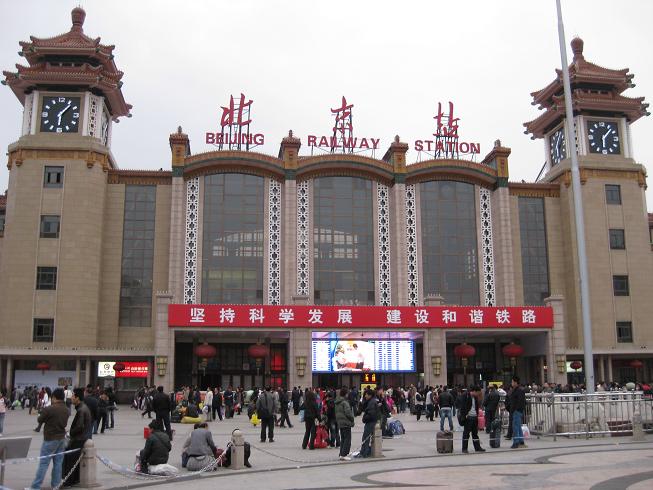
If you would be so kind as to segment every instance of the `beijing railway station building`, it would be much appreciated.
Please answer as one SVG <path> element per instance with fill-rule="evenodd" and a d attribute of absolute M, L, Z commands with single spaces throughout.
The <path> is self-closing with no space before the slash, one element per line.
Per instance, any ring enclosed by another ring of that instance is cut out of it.
<path fill-rule="evenodd" d="M 0 364 L 3 385 L 109 383 L 124 391 L 151 382 L 170 389 L 186 384 L 237 386 L 283 385 L 440 384 L 505 381 L 515 372 L 528 381 L 565 383 L 583 375 L 568 366 L 584 356 L 571 180 L 561 73 L 532 97 L 541 110 L 537 118 L 525 124 L 526 132 L 544 146 L 547 162 L 538 183 L 516 183 L 509 181 L 509 149 L 498 140 L 487 155 L 469 159 L 454 151 L 408 163 L 407 151 L 439 142 L 365 141 L 384 155 L 381 159 L 345 151 L 317 151 L 323 137 L 289 135 L 280 140 L 278 155 L 259 154 L 221 130 L 222 150 L 192 154 L 189 136 L 180 129 L 169 136 L 171 161 L 159 163 L 163 170 L 121 170 L 110 149 L 114 122 L 130 113 L 111 47 L 83 33 L 84 11 L 76 7 L 70 32 L 20 43 L 24 64 L 4 73 L 4 82 L 24 107 L 21 137 L 8 148 L 9 187 L 0 204 Z M 630 126 L 647 113 L 643 99 L 624 96 L 633 76 L 625 69 L 606 69 L 584 59 L 582 40 L 575 38 L 570 68 L 587 237 L 595 370 L 597 379 L 624 381 L 653 378 L 652 254 L 645 197 L 646 169 L 633 158 Z M 215 133 L 197 138 L 217 142 Z M 234 99 L 225 114 L 234 115 Z"/>

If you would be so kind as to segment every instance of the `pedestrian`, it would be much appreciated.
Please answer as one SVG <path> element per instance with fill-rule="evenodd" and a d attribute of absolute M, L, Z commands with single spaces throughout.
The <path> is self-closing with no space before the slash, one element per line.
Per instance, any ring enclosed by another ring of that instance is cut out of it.
<path fill-rule="evenodd" d="M 303 408 L 304 412 L 305 432 L 302 444 L 302 449 L 306 449 L 308 446 L 311 450 L 315 449 L 316 420 L 319 416 L 319 411 L 316 400 L 315 393 L 311 390 L 307 388 L 304 397 Z"/>
<path fill-rule="evenodd" d="M 481 446 L 478 434 L 478 412 L 481 406 L 480 399 L 482 395 L 480 387 L 476 386 L 472 386 L 468 392 L 462 398 L 460 416 L 464 426 L 462 444 L 462 453 L 468 453 L 468 440 L 471 433 L 473 444 L 476 452 L 486 452 Z"/>
<path fill-rule="evenodd" d="M 287 423 L 288 428 L 292 428 L 293 426 L 290 421 L 289 417 L 289 413 L 288 404 L 289 406 L 288 394 L 284 387 L 280 387 L 278 391 L 279 395 L 279 404 L 280 418 L 279 427 L 285 427 L 285 423 Z"/>
<path fill-rule="evenodd" d="M 156 419 L 161 421 L 161 424 L 164 428 L 169 440 L 171 441 L 173 437 L 170 418 L 170 414 L 173 408 L 170 401 L 170 397 L 163 392 L 163 386 L 158 386 L 155 394 L 152 400 L 152 407 L 155 413 Z"/>
<path fill-rule="evenodd" d="M 445 418 L 448 419 L 449 426 L 449 430 L 453 432 L 454 428 L 453 419 L 453 410 L 454 400 L 452 395 L 445 385 L 442 391 L 439 395 L 439 405 L 440 427 L 440 431 L 443 432 L 444 430 L 444 426 Z"/>
<path fill-rule="evenodd" d="M 153 395 L 150 390 L 146 389 L 143 394 L 142 407 L 142 419 L 147 413 L 149 419 L 152 419 L 151 413 L 153 410 L 152 405 L 152 401 Z"/>
<path fill-rule="evenodd" d="M 263 444 L 266 440 L 266 428 L 267 430 L 267 437 L 270 442 L 274 442 L 274 414 L 277 409 L 276 402 L 270 386 L 267 386 L 264 391 L 259 397 L 256 403 L 256 411 L 261 423 L 261 432 L 260 437 Z"/>
<path fill-rule="evenodd" d="M 216 418 L 216 412 L 221 422 L 223 418 L 222 413 L 223 399 L 222 394 L 219 388 L 216 388 L 213 395 L 212 400 L 211 410 L 212 414 L 212 419 L 215 420 Z"/>
<path fill-rule="evenodd" d="M 234 397 L 232 386 L 228 386 L 224 393 L 225 417 L 227 419 L 233 417 Z"/>
<path fill-rule="evenodd" d="M 350 454 L 351 442 L 351 430 L 355 424 L 354 413 L 348 399 L 348 389 L 343 387 L 336 398 L 335 403 L 335 414 L 337 425 L 340 431 L 340 446 L 339 459 L 342 461 L 347 461 L 351 460 Z"/>
<path fill-rule="evenodd" d="M 507 440 L 512 440 L 513 436 L 513 416 L 511 400 L 513 390 L 512 386 L 509 386 L 505 397 L 504 406 L 509 415 L 507 432 L 505 438 Z"/>
<path fill-rule="evenodd" d="M 414 409 L 416 417 L 416 420 L 419 421 L 423 412 L 424 408 L 424 397 L 422 393 L 418 390 L 416 390 L 414 398 Z"/>
<path fill-rule="evenodd" d="M 512 379 L 512 387 L 513 387 L 510 398 L 510 403 L 512 415 L 512 425 L 513 443 L 510 449 L 515 449 L 521 447 L 526 447 L 524 440 L 522 428 L 522 423 L 526 405 L 526 400 L 524 391 L 520 385 L 520 380 L 518 376 L 514 376 Z"/>
<path fill-rule="evenodd" d="M 188 471 L 198 471 L 210 465 L 214 462 L 215 456 L 217 449 L 214 443 L 211 432 L 208 429 L 208 425 L 205 421 L 194 425 L 194 429 L 189 435 L 183 446 L 182 459 L 182 467 L 186 467 Z"/>
<path fill-rule="evenodd" d="M 434 390 L 430 387 L 426 387 L 425 403 L 426 419 L 430 421 L 434 421 L 434 413 L 433 396 Z"/>
<path fill-rule="evenodd" d="M 92 422 L 88 436 L 88 439 L 92 439 L 93 434 L 97 432 L 97 427 L 96 423 L 99 419 L 99 400 L 94 391 L 92 385 L 87 385 L 84 397 L 84 403 L 88 408 L 91 414 Z"/>
<path fill-rule="evenodd" d="M 213 392 L 211 386 L 206 389 L 203 405 L 203 412 L 205 415 L 206 422 L 211 421 L 216 419 L 213 416 L 212 410 L 213 398 Z"/>
<path fill-rule="evenodd" d="M 4 391 L 0 391 L 0 436 L 4 435 L 3 434 L 4 422 L 6 414 L 8 404 Z"/>
<path fill-rule="evenodd" d="M 44 432 L 43 442 L 41 447 L 39 464 L 35 478 L 29 488 L 34 489 L 40 489 L 46 475 L 50 460 L 52 460 L 51 487 L 56 488 L 61 484 L 62 474 L 62 466 L 64 458 L 66 428 L 69 416 L 69 412 L 64 402 L 65 394 L 61 388 L 56 388 L 52 394 L 52 402 L 49 406 L 42 409 L 38 419 L 39 424 L 44 424 Z"/>
<path fill-rule="evenodd" d="M 108 424 L 108 407 L 109 401 L 108 397 L 104 391 L 99 395 L 98 402 L 98 417 L 96 421 L 95 420 L 94 434 L 97 434 L 99 428 L 103 435 Z"/>
<path fill-rule="evenodd" d="M 45 387 L 47 388 L 42 388 L 40 396 L 39 405 L 39 414 L 42 409 L 51 405 L 51 391 L 49 387 Z M 39 422 L 37 426 L 34 430 L 36 432 L 40 432 L 42 425 L 43 424 Z"/>
<path fill-rule="evenodd" d="M 373 390 L 369 389 L 365 390 L 363 405 L 363 414 L 362 421 L 364 424 L 364 429 L 362 437 L 362 443 L 360 451 L 356 457 L 363 458 L 367 458 L 371 456 L 371 439 L 374 433 L 374 429 L 379 419 L 379 412 L 378 401 Z"/>
<path fill-rule="evenodd" d="M 291 398 L 293 406 L 293 412 L 296 417 L 299 413 L 299 410 L 301 394 L 300 390 L 296 387 L 294 387 L 292 391 Z"/>
<path fill-rule="evenodd" d="M 489 390 L 483 402 L 483 407 L 485 412 L 486 428 L 486 433 L 490 433 L 492 422 L 494 421 L 498 407 L 500 399 L 497 389 L 496 385 L 492 384 L 489 388 Z"/>
<path fill-rule="evenodd" d="M 330 447 L 339 447 L 341 443 L 340 433 L 339 433 L 335 410 L 335 391 L 329 391 L 326 397 L 326 426 L 329 432 L 329 438 L 328 442 Z"/>
<path fill-rule="evenodd" d="M 107 410 L 108 424 L 107 428 L 112 430 L 115 426 L 115 417 L 114 413 L 117 409 L 117 399 L 114 392 L 112 387 L 107 387 L 105 391 L 108 398 L 108 403 Z"/>
<path fill-rule="evenodd" d="M 90 410 L 84 401 L 85 397 L 85 392 L 83 388 L 76 388 L 73 392 L 72 402 L 76 410 L 75 416 L 69 430 L 70 442 L 67 449 L 70 451 L 75 450 L 80 450 L 72 453 L 67 453 L 64 458 L 63 470 L 66 475 L 71 474 L 62 486 L 66 487 L 72 487 L 80 482 L 79 470 L 80 470 L 78 462 L 81 457 L 81 452 L 93 429 L 93 419 Z"/>

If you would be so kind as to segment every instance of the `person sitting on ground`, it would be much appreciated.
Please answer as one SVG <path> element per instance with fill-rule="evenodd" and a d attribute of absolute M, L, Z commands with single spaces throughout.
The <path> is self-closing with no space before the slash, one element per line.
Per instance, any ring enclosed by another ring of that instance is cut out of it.
<path fill-rule="evenodd" d="M 186 467 L 190 471 L 199 471 L 212 463 L 217 452 L 211 433 L 208 429 L 208 425 L 205 421 L 194 425 L 194 429 L 189 435 L 183 446 L 182 461 L 182 467 Z"/>
<path fill-rule="evenodd" d="M 156 419 L 150 422 L 149 427 L 151 430 L 150 434 L 145 443 L 144 449 L 139 452 L 141 468 L 141 473 L 148 473 L 150 465 L 166 464 L 168 462 L 169 454 L 172 448 L 169 436 L 164 430 L 162 419 Z"/>
<path fill-rule="evenodd" d="M 183 410 L 184 415 L 181 422 L 185 424 L 193 424 L 202 422 L 199 410 L 197 406 L 194 402 L 189 402 L 187 406 L 184 412 Z"/>

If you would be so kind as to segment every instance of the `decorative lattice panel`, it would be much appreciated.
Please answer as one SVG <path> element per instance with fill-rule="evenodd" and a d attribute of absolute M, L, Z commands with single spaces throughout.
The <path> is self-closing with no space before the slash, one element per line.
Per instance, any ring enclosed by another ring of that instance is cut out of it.
<path fill-rule="evenodd" d="M 489 190 L 485 188 L 480 188 L 480 207 L 481 229 L 482 253 L 483 283 L 484 281 L 484 302 L 485 306 L 495 306 L 496 302 L 495 283 L 495 276 L 493 246 L 492 220 L 491 207 L 491 194 Z"/>
<path fill-rule="evenodd" d="M 268 284 L 268 303 L 272 305 L 280 305 L 280 254 L 281 220 L 281 184 L 275 180 L 270 180 L 268 198 Z"/>
<path fill-rule="evenodd" d="M 302 181 L 297 184 L 297 260 L 297 295 L 309 296 L 309 212 L 310 208 L 309 185 L 309 181 Z"/>
<path fill-rule="evenodd" d="M 407 185 L 405 191 L 406 233 L 407 271 L 408 299 L 409 306 L 417 306 L 419 301 L 419 286 L 417 244 L 416 204 L 415 185 Z"/>
<path fill-rule="evenodd" d="M 197 276 L 198 224 L 199 198 L 199 178 L 195 177 L 187 181 L 186 198 L 186 222 L 185 245 L 184 282 L 184 303 L 188 304 L 192 304 L 196 303 L 197 293 Z"/>
<path fill-rule="evenodd" d="M 391 280 L 390 257 L 389 210 L 389 187 L 383 184 L 377 182 L 378 234 L 378 248 L 379 252 L 378 259 L 380 304 L 383 306 L 389 306 L 391 302 Z"/>

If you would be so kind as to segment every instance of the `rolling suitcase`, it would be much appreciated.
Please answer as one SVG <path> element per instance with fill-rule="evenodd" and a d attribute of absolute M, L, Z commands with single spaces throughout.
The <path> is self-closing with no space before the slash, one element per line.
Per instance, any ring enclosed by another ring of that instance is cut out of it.
<path fill-rule="evenodd" d="M 443 454 L 449 453 L 453 453 L 453 432 L 447 431 L 438 431 L 436 435 L 436 448 L 438 453 Z"/>
<path fill-rule="evenodd" d="M 502 426 L 501 419 L 494 419 L 490 426 L 490 448 L 499 448 L 501 443 L 501 438 Z"/>

